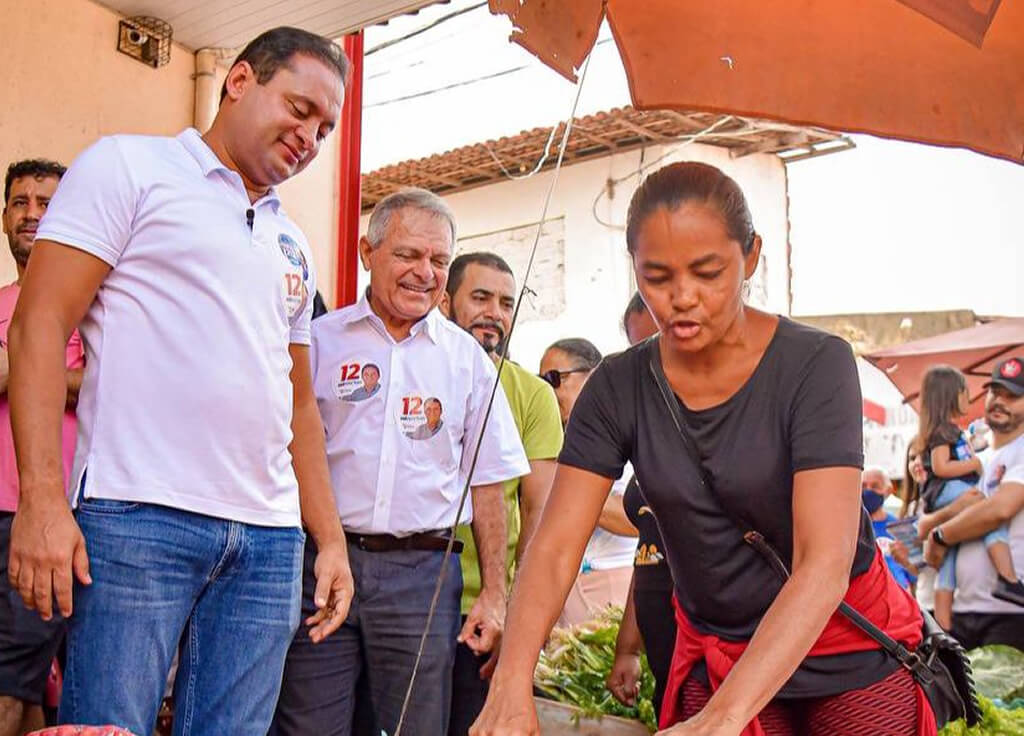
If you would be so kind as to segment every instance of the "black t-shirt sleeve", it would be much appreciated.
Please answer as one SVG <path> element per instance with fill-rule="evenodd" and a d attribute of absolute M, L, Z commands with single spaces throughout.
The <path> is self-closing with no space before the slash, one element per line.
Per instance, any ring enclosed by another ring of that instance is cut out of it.
<path fill-rule="evenodd" d="M 563 448 L 558 459 L 559 463 L 583 469 L 611 479 L 619 479 L 627 459 L 626 427 L 624 418 L 628 408 L 621 400 L 607 362 L 603 362 L 591 375 L 582 389 L 572 410 L 566 430 Z"/>
<path fill-rule="evenodd" d="M 810 358 L 795 392 L 790 409 L 790 432 L 792 472 L 835 466 L 863 467 L 863 448 L 862 401 L 858 374 L 852 349 L 846 342 L 834 335 L 824 338 Z"/>

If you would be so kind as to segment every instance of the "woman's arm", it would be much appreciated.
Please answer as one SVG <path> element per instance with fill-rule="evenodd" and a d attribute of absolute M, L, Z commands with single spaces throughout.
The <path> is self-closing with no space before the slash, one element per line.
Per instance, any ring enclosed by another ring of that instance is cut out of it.
<path fill-rule="evenodd" d="M 602 508 L 598 523 L 601 528 L 613 534 L 630 537 L 638 537 L 638 531 L 625 513 L 622 495 L 613 493 L 608 495 Z"/>
<path fill-rule="evenodd" d="M 569 590 L 578 573 L 585 546 L 596 524 L 613 481 L 590 472 L 559 464 L 556 470 L 553 485 L 538 528 L 525 552 L 512 593 L 501 654 L 490 688 L 485 707 L 470 732 L 471 736 L 488 736 L 499 733 L 503 736 L 534 736 L 539 733 L 533 701 L 533 675 L 540 651 L 565 602 Z"/>
<path fill-rule="evenodd" d="M 767 611 L 745 651 L 703 710 L 690 720 L 664 732 L 673 736 L 691 735 L 736 736 L 778 692 L 808 653 L 846 593 L 858 538 L 861 506 L 859 469 L 842 467 L 802 471 L 795 474 L 793 485 L 793 508 L 794 546 L 792 575 Z"/>
<path fill-rule="evenodd" d="M 634 568 L 624 611 L 616 641 L 615 658 L 612 669 L 606 681 L 606 687 L 617 700 L 628 706 L 633 706 L 638 695 L 641 672 L 640 656 L 644 649 L 644 645 L 638 625 L 636 614 L 634 592 L 636 573 Z"/>
<path fill-rule="evenodd" d="M 950 458 L 950 449 L 948 445 L 938 445 L 932 449 L 930 454 L 933 474 L 941 478 L 956 478 L 973 473 L 981 473 L 983 469 L 979 457 L 973 456 L 967 460 L 954 460 Z"/>

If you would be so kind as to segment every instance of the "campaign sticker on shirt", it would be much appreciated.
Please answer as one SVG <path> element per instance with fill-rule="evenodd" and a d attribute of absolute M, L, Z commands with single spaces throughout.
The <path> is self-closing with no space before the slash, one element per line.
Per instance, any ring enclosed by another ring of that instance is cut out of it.
<path fill-rule="evenodd" d="M 402 397 L 399 408 L 400 415 L 399 419 L 403 433 L 411 440 L 427 440 L 437 435 L 443 427 L 443 405 L 440 399 L 434 396 L 424 397 L 417 395 L 410 395 Z"/>
<path fill-rule="evenodd" d="M 350 402 L 359 402 L 367 400 L 379 394 L 381 387 L 381 371 L 379 365 L 370 361 L 358 359 L 343 361 L 336 371 L 334 383 L 334 391 L 337 398 Z"/>
<path fill-rule="evenodd" d="M 289 319 L 293 319 L 305 309 L 309 298 L 309 291 L 307 285 L 309 274 L 308 263 L 301 249 L 294 239 L 282 232 L 278 238 L 278 243 L 282 253 L 291 267 L 284 272 L 284 290 L 287 313 Z"/>

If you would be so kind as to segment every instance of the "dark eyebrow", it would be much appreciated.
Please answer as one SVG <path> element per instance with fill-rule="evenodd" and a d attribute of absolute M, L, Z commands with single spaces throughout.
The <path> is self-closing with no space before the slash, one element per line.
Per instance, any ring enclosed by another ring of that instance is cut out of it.
<path fill-rule="evenodd" d="M 488 289 L 480 288 L 476 288 L 471 291 L 472 294 L 487 297 L 493 296 L 496 293 Z"/>
<path fill-rule="evenodd" d="M 718 254 L 712 253 L 695 260 L 689 264 L 689 269 L 696 269 L 714 263 L 718 263 L 722 262 L 722 258 Z"/>

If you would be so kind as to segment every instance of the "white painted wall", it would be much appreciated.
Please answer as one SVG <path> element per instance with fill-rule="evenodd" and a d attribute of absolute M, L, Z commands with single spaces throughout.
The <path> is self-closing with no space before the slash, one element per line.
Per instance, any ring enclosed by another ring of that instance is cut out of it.
<path fill-rule="evenodd" d="M 556 319 L 524 322 L 518 327 L 510 349 L 515 360 L 530 370 L 536 370 L 545 347 L 557 339 L 584 336 L 604 352 L 613 352 L 627 346 L 620 325 L 621 315 L 634 288 L 631 265 L 626 252 L 624 230 L 626 208 L 639 179 L 634 176 L 618 185 L 611 201 L 603 197 L 596 210 L 601 219 L 618 227 L 608 228 L 597 222 L 592 211 L 593 201 L 608 178 L 619 178 L 636 170 L 641 159 L 639 150 L 563 168 L 548 215 L 550 219 L 565 216 L 565 309 Z M 767 309 L 784 314 L 787 310 L 787 265 L 788 209 L 786 172 L 783 163 L 774 155 L 758 154 L 732 160 L 725 149 L 693 144 L 670 155 L 660 166 L 675 160 L 697 160 L 716 165 L 737 180 L 747 196 L 755 224 L 764 241 L 763 275 Z M 456 213 L 460 238 L 538 222 L 552 172 L 545 172 L 526 180 L 508 181 L 445 197 Z M 667 149 L 655 146 L 643 155 L 648 162 L 662 155 Z M 364 233 L 368 216 L 363 216 L 362 226 Z M 368 281 L 364 272 L 361 283 Z"/>

